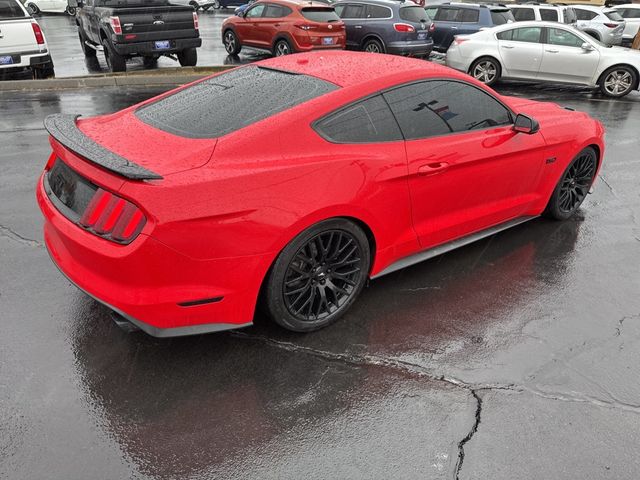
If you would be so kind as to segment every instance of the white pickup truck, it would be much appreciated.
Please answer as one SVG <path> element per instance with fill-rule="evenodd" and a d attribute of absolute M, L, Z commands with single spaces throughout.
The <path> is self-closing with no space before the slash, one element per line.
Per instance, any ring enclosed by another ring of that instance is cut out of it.
<path fill-rule="evenodd" d="M 5 77 L 4 74 L 29 70 L 36 79 L 53 77 L 55 72 L 44 34 L 39 25 L 29 14 L 18 0 L 0 0 L 0 78 Z"/>

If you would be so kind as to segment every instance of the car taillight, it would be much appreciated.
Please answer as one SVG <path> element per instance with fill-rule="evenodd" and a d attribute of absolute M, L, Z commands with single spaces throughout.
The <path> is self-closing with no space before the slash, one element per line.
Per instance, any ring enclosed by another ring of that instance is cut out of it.
<path fill-rule="evenodd" d="M 464 42 L 468 40 L 467 38 L 462 38 L 454 37 L 454 39 L 453 43 L 457 45 L 459 45 Z"/>
<path fill-rule="evenodd" d="M 298 24 L 294 26 L 306 31 L 311 30 L 317 28 L 315 25 L 303 24 Z"/>
<path fill-rule="evenodd" d="M 435 23 L 431 23 L 428 30 L 430 31 L 428 32 L 432 32 L 434 31 L 436 27 L 435 28 Z"/>
<path fill-rule="evenodd" d="M 394 23 L 393 26 L 396 31 L 401 32 L 414 32 L 415 28 L 411 25 L 402 23 Z"/>
<path fill-rule="evenodd" d="M 44 36 L 40 27 L 36 22 L 32 22 L 31 24 L 32 26 L 33 32 L 35 36 L 37 44 L 41 45 L 45 43 Z"/>
<path fill-rule="evenodd" d="M 111 16 L 113 17 L 109 17 L 109 22 L 113 31 L 116 35 L 120 35 L 122 34 L 122 30 L 120 20 L 118 16 Z"/>
<path fill-rule="evenodd" d="M 140 209 L 133 204 L 108 191 L 98 188 L 79 221 L 80 225 L 96 234 L 109 240 L 121 243 L 129 243 L 140 233 L 146 222 L 146 218 Z"/>
<path fill-rule="evenodd" d="M 604 23 L 605 26 L 609 28 L 615 28 L 620 24 L 610 23 Z"/>
<path fill-rule="evenodd" d="M 193 12 L 193 18 L 194 28 L 197 30 L 199 30 L 199 23 L 198 16 L 196 12 Z"/>

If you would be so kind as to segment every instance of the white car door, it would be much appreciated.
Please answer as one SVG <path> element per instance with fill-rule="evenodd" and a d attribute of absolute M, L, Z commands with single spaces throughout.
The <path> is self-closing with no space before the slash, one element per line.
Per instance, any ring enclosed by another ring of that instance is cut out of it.
<path fill-rule="evenodd" d="M 621 7 L 617 8 L 618 12 L 622 15 L 625 20 L 626 24 L 625 29 L 623 33 L 624 38 L 633 39 L 637 33 L 640 28 L 640 5 L 633 6 Z"/>
<path fill-rule="evenodd" d="M 543 46 L 541 42 L 542 31 L 542 27 L 520 27 L 504 31 L 497 34 L 498 42 L 498 47 L 503 67 L 503 76 L 522 78 L 536 78 L 538 74 L 543 56 Z"/>
<path fill-rule="evenodd" d="M 545 27 L 546 33 L 544 39 L 542 60 L 538 75 L 538 79 L 553 81 L 589 84 L 595 73 L 600 60 L 600 54 L 594 45 L 565 28 L 561 27 Z M 588 43 L 593 49 L 587 50 L 582 48 L 583 43 Z"/>

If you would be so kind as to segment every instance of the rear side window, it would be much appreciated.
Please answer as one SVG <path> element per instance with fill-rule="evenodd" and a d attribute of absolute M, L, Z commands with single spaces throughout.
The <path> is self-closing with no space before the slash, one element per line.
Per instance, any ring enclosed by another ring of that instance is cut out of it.
<path fill-rule="evenodd" d="M 605 11 L 607 12 L 603 12 L 610 20 L 614 21 L 619 22 L 624 20 L 622 16 L 616 11 Z"/>
<path fill-rule="evenodd" d="M 340 5 L 336 7 L 336 11 L 338 15 L 342 18 L 348 19 L 352 19 L 365 18 L 365 5 L 359 4 L 348 4 L 346 5 Z"/>
<path fill-rule="evenodd" d="M 387 104 L 380 96 L 376 96 L 347 107 L 326 117 L 315 124 L 314 129 L 327 140 L 337 143 L 374 143 L 403 140 L 402 134 Z"/>
<path fill-rule="evenodd" d="M 443 7 L 438 9 L 436 14 L 434 20 L 441 21 L 452 22 L 457 20 L 459 9 L 455 8 L 447 8 Z"/>
<path fill-rule="evenodd" d="M 399 10 L 399 15 L 400 19 L 410 22 L 419 23 L 422 21 L 429 22 L 429 19 L 425 11 L 422 7 L 414 6 L 408 7 L 401 7 Z"/>
<path fill-rule="evenodd" d="M 531 8 L 513 8 L 512 11 L 515 21 L 531 21 L 535 20 L 535 11 Z"/>
<path fill-rule="evenodd" d="M 17 0 L 0 0 L 0 18 L 23 18 L 27 16 L 17 3 Z"/>
<path fill-rule="evenodd" d="M 302 8 L 301 12 L 304 18 L 311 21 L 320 23 L 335 22 L 339 21 L 340 17 L 336 14 L 333 8 L 313 7 L 308 7 L 306 8 Z"/>
<path fill-rule="evenodd" d="M 623 17 L 633 19 L 640 18 L 640 8 L 629 8 L 621 12 Z"/>
<path fill-rule="evenodd" d="M 543 8 L 541 8 L 540 11 L 541 20 L 546 21 L 555 21 L 557 22 L 559 20 L 557 11 L 553 9 Z"/>
<path fill-rule="evenodd" d="M 392 12 L 389 8 L 382 6 L 376 5 L 372 5 L 368 4 L 366 12 L 366 18 L 375 19 L 383 19 L 392 17 Z"/>
<path fill-rule="evenodd" d="M 573 8 L 566 8 L 564 11 L 564 23 L 569 24 L 575 23 L 577 19 L 575 11 Z"/>
<path fill-rule="evenodd" d="M 311 76 L 296 74 L 254 66 L 239 68 L 205 80 L 137 109 L 136 116 L 145 123 L 161 130 L 177 135 L 190 138 L 215 138 L 233 132 L 283 111 L 337 89 L 336 85 Z"/>
<path fill-rule="evenodd" d="M 270 18 L 281 18 L 287 16 L 293 12 L 290 8 L 280 5 L 270 4 L 267 7 L 263 17 Z"/>
<path fill-rule="evenodd" d="M 577 8 L 575 9 L 577 20 L 581 20 L 586 21 L 591 20 L 597 16 L 597 13 L 587 10 L 579 9 Z"/>
<path fill-rule="evenodd" d="M 533 43 L 539 43 L 542 31 L 542 28 L 538 27 L 524 27 L 505 31 L 497 34 L 498 39 L 503 40 L 507 40 L 524 42 Z"/>
<path fill-rule="evenodd" d="M 510 112 L 498 101 L 478 88 L 461 82 L 439 80 L 418 83 L 400 87 L 384 94 L 407 140 L 425 138 L 446 134 L 512 124 Z"/>
<path fill-rule="evenodd" d="M 501 25 L 506 24 L 515 20 L 513 15 L 510 10 L 506 9 L 504 10 L 491 10 L 491 17 L 493 25 Z"/>
<path fill-rule="evenodd" d="M 479 11 L 474 9 L 461 9 L 460 13 L 458 16 L 458 21 L 462 23 L 477 23 L 479 19 Z"/>

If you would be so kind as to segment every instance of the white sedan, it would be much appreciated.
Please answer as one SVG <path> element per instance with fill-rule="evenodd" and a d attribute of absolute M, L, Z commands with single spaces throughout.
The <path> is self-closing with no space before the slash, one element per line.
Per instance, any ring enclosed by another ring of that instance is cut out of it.
<path fill-rule="evenodd" d="M 70 15 L 75 15 L 76 9 L 73 7 L 69 7 L 66 0 L 28 0 L 23 3 L 31 15 L 35 15 L 41 13 L 66 13 Z"/>
<path fill-rule="evenodd" d="M 570 26 L 552 22 L 520 22 L 504 25 L 470 35 L 457 35 L 446 55 L 446 65 L 468 73 L 481 82 L 491 85 L 501 78 L 534 80 L 580 84 L 600 88 L 603 94 L 612 97 L 621 97 L 637 89 L 640 69 L 640 51 L 606 46 L 588 35 Z"/>

